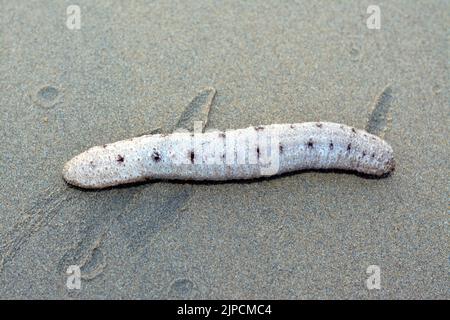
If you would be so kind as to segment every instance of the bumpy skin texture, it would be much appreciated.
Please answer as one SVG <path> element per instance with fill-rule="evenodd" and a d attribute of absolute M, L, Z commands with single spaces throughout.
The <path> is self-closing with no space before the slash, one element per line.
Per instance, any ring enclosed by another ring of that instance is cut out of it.
<path fill-rule="evenodd" d="M 381 139 L 364 131 L 340 124 L 325 122 L 311 122 L 298 124 L 277 124 L 240 129 L 223 132 L 190 133 L 186 132 L 180 133 L 148 135 L 92 148 L 76 156 L 65 164 L 62 177 L 70 184 L 84 188 L 103 188 L 128 183 L 157 179 L 198 180 L 211 180 L 215 181 L 239 179 L 249 179 L 307 169 L 333 169 L 350 170 L 376 176 L 383 176 L 394 170 L 395 164 L 392 147 Z"/>

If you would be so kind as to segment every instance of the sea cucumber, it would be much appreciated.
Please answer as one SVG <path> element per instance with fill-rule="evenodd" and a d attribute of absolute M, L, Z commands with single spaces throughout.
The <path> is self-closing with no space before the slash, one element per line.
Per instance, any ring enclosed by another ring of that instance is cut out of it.
<path fill-rule="evenodd" d="M 224 131 L 214 131 L 202 133 L 176 132 L 166 135 L 161 134 L 147 135 L 100 146 L 95 146 L 76 156 L 66 163 L 63 170 L 63 177 L 70 184 L 83 188 L 103 188 L 128 183 L 158 179 L 195 180 L 207 180 L 218 181 L 238 179 L 250 179 L 301 170 L 316 169 L 331 169 L 348 170 L 375 176 L 385 176 L 395 169 L 393 150 L 389 144 L 375 135 L 345 125 L 328 122 L 307 122 L 296 124 L 276 124 Z"/>

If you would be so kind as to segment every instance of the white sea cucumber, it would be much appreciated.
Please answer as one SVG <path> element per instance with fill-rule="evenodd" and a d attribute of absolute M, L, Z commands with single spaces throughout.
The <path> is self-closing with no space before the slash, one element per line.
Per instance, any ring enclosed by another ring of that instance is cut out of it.
<path fill-rule="evenodd" d="M 276 124 L 239 129 L 222 132 L 216 131 L 202 133 L 176 132 L 167 135 L 161 134 L 147 135 L 100 146 L 95 146 L 76 156 L 66 163 L 63 170 L 63 177 L 68 183 L 83 188 L 103 188 L 128 183 L 157 179 L 196 180 L 207 180 L 218 181 L 238 179 L 249 179 L 301 170 L 316 169 L 329 169 L 350 170 L 369 175 L 382 176 L 389 174 L 396 167 L 391 146 L 379 137 L 345 125 L 328 122 L 308 122 L 297 124 Z"/>

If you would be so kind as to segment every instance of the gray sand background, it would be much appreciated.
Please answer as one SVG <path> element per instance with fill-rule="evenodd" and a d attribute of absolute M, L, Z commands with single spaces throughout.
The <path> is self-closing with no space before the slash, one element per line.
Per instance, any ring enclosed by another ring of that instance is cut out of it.
<path fill-rule="evenodd" d="M 449 1 L 255 1 L 76 1 L 2 1 L 0 9 L 0 298 L 288 298 L 364 298 L 449 298 L 448 161 L 448 60 Z M 392 176 L 378 181 L 350 174 L 308 172 L 248 183 L 198 184 L 158 182 L 91 192 L 68 187 L 61 178 L 61 168 L 68 159 L 89 147 L 144 134 L 158 127 L 170 131 L 200 89 L 207 86 L 215 87 L 217 95 L 209 115 L 208 128 L 227 129 L 262 124 L 324 120 L 366 128 L 377 96 L 389 85 L 390 100 L 378 110 L 393 119 L 379 122 L 386 130 L 383 136 L 395 149 L 397 168 Z M 67 290 L 65 269 L 73 263 L 81 266 L 82 290 Z M 81 9 L 81 30 L 69 30 L 66 26 L 66 6 L 77 3 Z M 367 5 L 378 4 L 381 9 L 381 31 L 366 28 Z M 368 290 L 365 282 L 369 264 L 381 267 L 381 290 Z"/>

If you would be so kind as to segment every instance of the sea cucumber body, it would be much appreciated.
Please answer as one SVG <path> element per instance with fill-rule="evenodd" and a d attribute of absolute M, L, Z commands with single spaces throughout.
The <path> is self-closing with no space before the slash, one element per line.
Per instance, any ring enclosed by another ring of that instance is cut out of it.
<path fill-rule="evenodd" d="M 63 177 L 69 183 L 82 188 L 103 188 L 128 183 L 157 179 L 198 180 L 210 180 L 215 181 L 239 179 L 249 179 L 307 169 L 332 169 L 351 170 L 370 175 L 381 176 L 394 170 L 395 164 L 392 147 L 383 140 L 369 133 L 341 124 L 326 122 L 310 122 L 297 124 L 277 124 L 239 129 L 222 132 L 217 131 L 202 133 L 177 132 L 167 135 L 160 134 L 143 136 L 91 148 L 68 161 L 63 170 Z"/>

